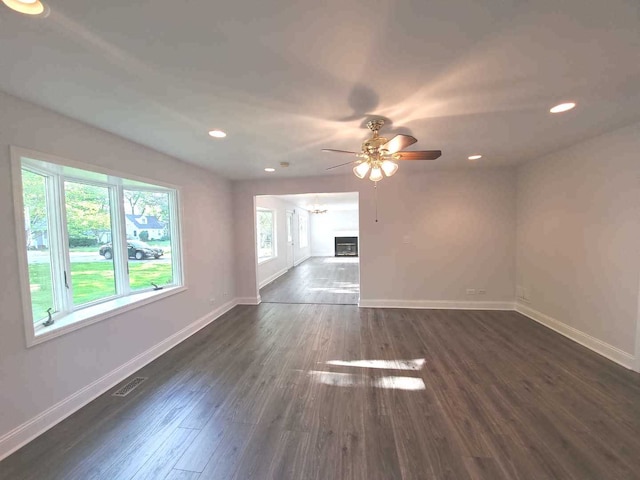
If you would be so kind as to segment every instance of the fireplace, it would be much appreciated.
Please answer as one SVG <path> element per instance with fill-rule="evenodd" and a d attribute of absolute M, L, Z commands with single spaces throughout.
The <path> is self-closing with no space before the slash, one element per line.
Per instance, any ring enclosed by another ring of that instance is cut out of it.
<path fill-rule="evenodd" d="M 358 256 L 358 237 L 335 237 L 335 256 Z"/>

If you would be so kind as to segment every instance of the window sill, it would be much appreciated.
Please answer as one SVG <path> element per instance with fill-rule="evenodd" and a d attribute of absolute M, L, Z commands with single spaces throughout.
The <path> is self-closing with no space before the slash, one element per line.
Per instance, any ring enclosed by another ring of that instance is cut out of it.
<path fill-rule="evenodd" d="M 184 286 L 166 287 L 161 291 L 150 291 L 119 298 L 86 308 L 69 314 L 63 317 L 57 318 L 54 324 L 48 327 L 38 327 L 37 331 L 27 335 L 27 347 L 30 347 L 109 318 L 143 306 L 156 301 L 184 291 L 188 288 Z"/>
<path fill-rule="evenodd" d="M 274 260 L 278 258 L 277 255 L 275 256 L 269 257 L 258 261 L 258 265 L 261 265 L 269 262 Z"/>

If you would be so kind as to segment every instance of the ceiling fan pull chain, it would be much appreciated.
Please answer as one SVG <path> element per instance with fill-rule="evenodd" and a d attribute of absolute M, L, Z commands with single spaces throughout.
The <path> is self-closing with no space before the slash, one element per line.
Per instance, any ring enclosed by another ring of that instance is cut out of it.
<path fill-rule="evenodd" d="M 378 181 L 374 182 L 374 193 L 375 213 L 375 221 L 377 224 L 378 220 L 378 202 L 377 185 Z"/>

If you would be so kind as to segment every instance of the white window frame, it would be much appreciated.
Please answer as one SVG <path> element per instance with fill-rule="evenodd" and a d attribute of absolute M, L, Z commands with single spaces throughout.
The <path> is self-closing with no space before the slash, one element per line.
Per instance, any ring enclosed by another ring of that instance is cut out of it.
<path fill-rule="evenodd" d="M 18 258 L 26 342 L 29 347 L 78 329 L 186 290 L 181 233 L 181 189 L 177 186 L 58 157 L 44 153 L 10 146 L 17 241 L 19 250 Z M 71 272 L 69 263 L 68 234 L 66 227 L 64 185 L 66 181 L 109 188 L 111 212 L 112 239 L 116 294 L 90 303 L 73 306 L 71 299 L 71 290 L 65 288 L 60 276 L 62 271 Z M 158 290 L 152 288 L 132 291 L 129 286 L 127 245 L 123 197 L 123 190 L 154 191 L 169 194 L 170 204 L 173 283 Z M 55 278 L 53 286 L 54 294 L 65 310 L 53 314 L 54 325 L 43 327 L 42 321 L 34 322 L 32 312 L 28 257 L 26 245 L 25 223 L 22 178 L 23 159 L 27 170 L 47 176 L 46 192 L 48 203 L 49 235 L 52 269 Z M 106 176 L 106 180 L 95 181 L 64 173 L 64 166 Z M 47 162 L 46 168 L 36 166 L 35 162 Z"/>
<path fill-rule="evenodd" d="M 307 216 L 301 213 L 298 218 L 299 226 L 299 248 L 301 249 L 309 247 L 309 220 Z M 304 224 L 304 236 L 302 229 Z M 304 239 L 304 244 L 302 243 Z"/>
<path fill-rule="evenodd" d="M 268 262 L 277 258 L 278 257 L 277 244 L 277 214 L 275 209 L 264 208 L 262 207 L 257 207 L 256 210 L 256 256 L 258 261 L 258 265 Z M 258 212 L 271 212 L 273 220 L 272 223 L 272 255 L 268 257 L 259 258 L 259 250 L 260 228 L 258 220 Z"/>

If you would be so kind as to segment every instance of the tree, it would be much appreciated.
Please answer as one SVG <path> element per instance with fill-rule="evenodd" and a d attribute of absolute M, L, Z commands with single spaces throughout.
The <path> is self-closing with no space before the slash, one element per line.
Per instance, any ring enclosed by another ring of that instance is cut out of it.
<path fill-rule="evenodd" d="M 109 195 L 108 188 L 72 182 L 65 182 L 65 196 L 67 223 L 68 234 L 70 238 L 89 237 L 97 240 L 98 236 L 103 232 L 111 229 L 111 221 Z"/>
<path fill-rule="evenodd" d="M 25 208 L 29 214 L 24 216 L 29 223 L 26 227 L 31 231 L 40 226 L 46 225 L 46 212 L 45 177 L 27 170 L 23 169 L 22 174 L 23 198 Z"/>

